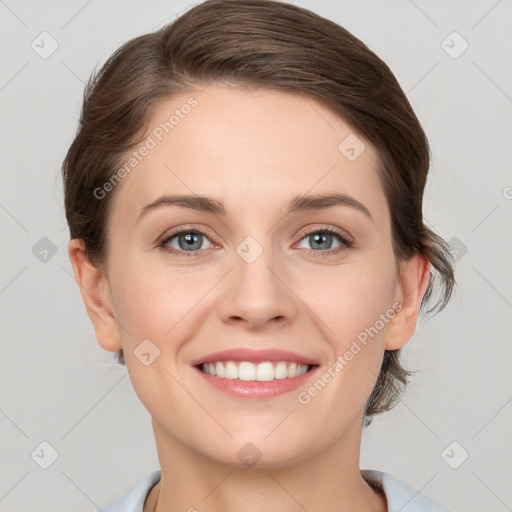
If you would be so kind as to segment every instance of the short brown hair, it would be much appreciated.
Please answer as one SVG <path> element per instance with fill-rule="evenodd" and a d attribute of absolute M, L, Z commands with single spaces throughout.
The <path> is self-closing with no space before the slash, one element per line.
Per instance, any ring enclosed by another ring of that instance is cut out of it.
<path fill-rule="evenodd" d="M 441 287 L 439 299 L 426 313 L 442 310 L 449 300 L 455 283 L 452 257 L 446 242 L 423 223 L 422 198 L 430 163 L 430 150 L 427 138 L 408 100 L 388 66 L 363 43 L 338 24 L 297 6 L 273 0 L 208 0 L 194 7 L 171 23 L 154 32 L 134 38 L 122 45 L 90 79 L 86 86 L 77 135 L 70 147 L 63 164 L 66 215 L 72 238 L 83 239 L 90 261 L 101 268 L 108 253 L 108 218 L 114 190 L 101 200 L 95 198 L 94 191 L 111 177 L 127 152 L 142 140 L 151 114 L 160 101 L 178 93 L 215 82 L 226 83 L 243 88 L 259 88 L 299 94 L 315 99 L 345 120 L 359 134 L 376 148 L 379 158 L 379 175 L 391 216 L 393 249 L 397 262 L 407 260 L 418 252 L 428 258 L 432 271 L 421 305 L 422 311 L 430 304 L 437 280 Z M 365 406 L 365 425 L 370 423 L 372 415 L 388 410 L 395 405 L 411 373 L 400 366 L 398 350 L 385 351 L 376 385 Z M 123 350 L 118 352 L 118 362 L 124 364 Z"/>

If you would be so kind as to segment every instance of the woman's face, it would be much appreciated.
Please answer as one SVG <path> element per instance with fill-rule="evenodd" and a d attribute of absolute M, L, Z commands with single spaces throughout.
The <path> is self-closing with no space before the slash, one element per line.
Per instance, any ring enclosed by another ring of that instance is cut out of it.
<path fill-rule="evenodd" d="M 202 91 L 176 96 L 157 106 L 146 138 L 117 188 L 109 224 L 108 282 L 113 315 L 119 328 L 119 347 L 109 343 L 110 350 L 122 347 L 135 391 L 152 416 L 160 442 L 175 443 L 215 460 L 241 466 L 251 460 L 266 468 L 296 461 L 359 436 L 364 406 L 376 382 L 399 295 L 388 208 L 376 173 L 377 152 L 344 122 L 315 101 L 288 94 L 261 90 L 252 92 L 212 85 Z M 219 362 L 231 378 L 203 374 L 199 365 L 205 361 Z M 303 361 L 311 363 L 310 372 L 294 377 L 290 365 Z M 165 202 L 164 197 L 188 196 L 186 200 Z M 342 199 L 320 201 L 321 196 L 336 194 Z"/>

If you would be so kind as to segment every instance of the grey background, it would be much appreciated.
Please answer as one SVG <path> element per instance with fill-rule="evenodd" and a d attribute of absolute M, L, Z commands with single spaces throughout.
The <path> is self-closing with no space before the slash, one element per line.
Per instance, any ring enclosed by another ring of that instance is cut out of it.
<path fill-rule="evenodd" d="M 125 369 L 97 345 L 67 255 L 68 232 L 64 216 L 60 166 L 76 129 L 84 82 L 98 63 L 102 63 L 122 42 L 170 21 L 194 4 L 189 1 L 30 1 L 0 0 L 1 65 L 0 70 L 1 189 L 0 218 L 2 233 L 0 293 L 2 337 L 0 381 L 1 511 L 93 511 L 127 492 L 135 482 L 159 467 L 149 415 L 134 393 Z M 404 353 L 407 367 L 422 370 L 413 378 L 401 404 L 377 420 L 363 434 L 362 467 L 387 471 L 455 511 L 512 511 L 511 470 L 511 310 L 512 306 L 510 225 L 512 205 L 511 145 L 512 105 L 512 1 L 318 1 L 294 0 L 296 4 L 336 21 L 360 38 L 390 66 L 408 96 L 432 143 L 433 164 L 426 192 L 425 207 L 426 222 L 458 250 L 457 275 L 459 288 L 447 309 L 429 321 L 422 321 Z M 30 45 L 45 30 L 59 43 L 57 51 L 44 60 Z M 448 55 L 462 49 L 461 39 L 445 39 L 456 30 L 470 46 L 458 58 Z M 59 456 L 46 470 L 39 466 L 51 460 L 51 448 L 40 443 L 47 441 Z M 45 255 L 41 251 L 50 246 L 47 237 L 55 247 Z M 464 450 L 470 455 L 462 464 Z"/>

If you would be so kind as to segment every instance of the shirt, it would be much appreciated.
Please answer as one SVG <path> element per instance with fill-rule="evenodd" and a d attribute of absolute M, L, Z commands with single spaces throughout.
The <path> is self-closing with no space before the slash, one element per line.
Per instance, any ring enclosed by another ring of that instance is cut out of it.
<path fill-rule="evenodd" d="M 385 494 L 387 501 L 388 512 L 450 512 L 424 495 L 414 490 L 390 474 L 384 472 L 373 470 L 365 469 L 360 471 L 362 476 L 373 488 L 381 489 Z M 141 480 L 125 495 L 97 512 L 143 512 L 144 503 L 152 487 L 159 481 L 161 474 L 161 470 L 156 470 Z"/>

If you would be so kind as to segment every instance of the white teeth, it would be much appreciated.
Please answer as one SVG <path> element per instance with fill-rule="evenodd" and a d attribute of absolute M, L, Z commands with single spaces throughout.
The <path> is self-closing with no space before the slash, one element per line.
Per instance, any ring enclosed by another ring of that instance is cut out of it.
<path fill-rule="evenodd" d="M 256 372 L 256 380 L 261 381 L 269 381 L 274 380 L 275 377 L 274 372 L 274 368 L 271 362 L 266 362 L 258 364 Z"/>
<path fill-rule="evenodd" d="M 216 364 L 216 375 L 219 377 L 224 378 L 225 376 L 225 372 L 222 363 L 218 362 Z"/>
<path fill-rule="evenodd" d="M 308 371 L 310 365 L 304 364 L 298 364 L 294 362 L 288 363 L 284 361 L 275 363 L 269 362 L 263 362 L 258 364 L 254 364 L 250 362 L 242 362 L 236 363 L 233 361 L 226 362 L 206 363 L 201 366 L 203 373 L 222 378 L 233 380 L 238 379 L 244 381 L 270 381 L 277 379 L 291 378 L 303 375 Z"/>
<path fill-rule="evenodd" d="M 305 374 L 307 371 L 308 367 L 304 365 L 299 365 L 298 369 L 297 370 L 296 376 L 299 376 Z"/>
<path fill-rule="evenodd" d="M 256 380 L 256 369 L 255 365 L 249 362 L 240 362 L 238 368 L 238 379 L 245 381 L 252 381 Z"/>
<path fill-rule="evenodd" d="M 226 379 L 238 379 L 238 368 L 237 366 L 234 362 L 230 361 L 226 363 L 225 376 Z"/>
<path fill-rule="evenodd" d="M 286 362 L 279 362 L 274 368 L 274 378 L 277 379 L 282 379 L 287 378 L 288 374 L 287 373 L 287 366 Z"/>

